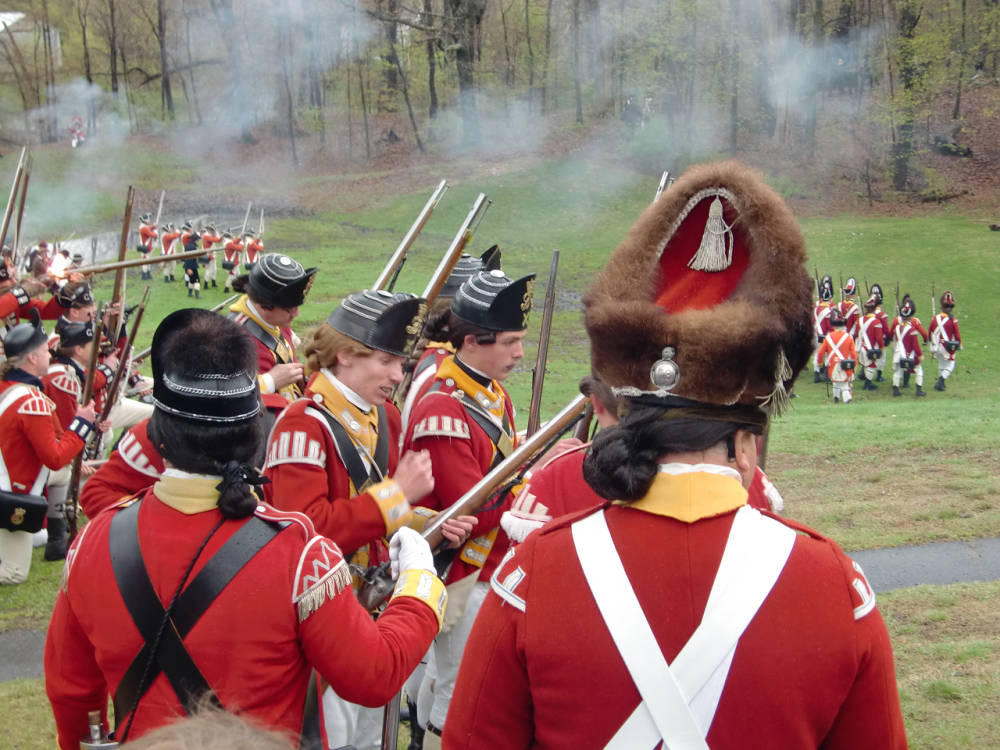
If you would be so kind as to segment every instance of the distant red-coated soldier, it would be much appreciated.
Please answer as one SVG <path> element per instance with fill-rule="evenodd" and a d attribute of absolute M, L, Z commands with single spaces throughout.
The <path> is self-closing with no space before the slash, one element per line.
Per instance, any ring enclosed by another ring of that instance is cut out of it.
<path fill-rule="evenodd" d="M 900 386 L 901 382 L 908 384 L 909 376 L 914 374 L 916 385 L 915 397 L 926 397 L 926 392 L 922 389 L 923 377 L 921 340 L 927 341 L 926 332 L 915 317 L 915 305 L 909 296 L 904 296 L 900 308 L 900 315 L 892 322 L 893 348 L 893 397 L 901 397 Z"/>
<path fill-rule="evenodd" d="M 829 317 L 834 307 L 832 278 L 826 274 L 819 283 L 818 297 L 813 310 L 813 328 L 817 345 L 821 344 L 831 329 Z M 813 363 L 814 375 L 814 383 L 823 382 L 823 366 L 818 357 L 814 357 Z"/>
<path fill-rule="evenodd" d="M 264 252 L 264 247 L 261 236 L 259 232 L 247 231 L 242 238 L 245 250 L 244 259 L 244 267 L 248 273 L 257 262 Z"/>
<path fill-rule="evenodd" d="M 406 431 L 409 415 L 414 405 L 420 400 L 432 383 L 438 368 L 445 358 L 455 353 L 455 349 L 447 339 L 445 328 L 449 317 L 451 304 L 461 285 L 478 271 L 501 270 L 501 254 L 498 246 L 494 245 L 478 257 L 462 254 L 443 286 L 428 314 L 423 336 L 417 347 L 419 357 L 413 368 L 413 374 L 401 408 L 403 430 Z"/>
<path fill-rule="evenodd" d="M 83 448 L 94 428 L 94 407 L 92 403 L 79 406 L 67 430 L 60 425 L 54 403 L 44 394 L 42 379 L 48 371 L 51 356 L 47 344 L 48 337 L 41 325 L 39 315 L 34 311 L 31 322 L 20 323 L 9 330 L 5 339 L 6 360 L 0 366 L 0 490 L 17 495 L 42 495 L 51 471 L 56 471 L 67 465 Z M 27 579 L 31 565 L 32 534 L 17 529 L 13 516 L 14 531 L 8 527 L 0 528 L 0 584 L 19 584 Z"/>
<path fill-rule="evenodd" d="M 962 340 L 958 322 L 953 313 L 955 305 L 955 298 L 952 292 L 946 290 L 940 297 L 941 312 L 934 316 L 929 327 L 930 343 L 930 351 L 936 357 L 938 365 L 938 378 L 934 386 L 935 390 L 945 391 L 945 382 L 954 371 L 957 351 L 962 349 Z"/>
<path fill-rule="evenodd" d="M 886 345 L 883 327 L 876 314 L 876 310 L 878 306 L 878 297 L 873 292 L 864 304 L 864 315 L 858 323 L 858 332 L 855 342 L 858 355 L 858 375 L 864 382 L 864 390 L 873 391 L 879 389 L 875 382 L 879 371 L 879 361 L 885 358 L 884 352 Z"/>
<path fill-rule="evenodd" d="M 170 256 L 175 254 L 174 244 L 181 236 L 181 232 L 175 229 L 173 222 L 161 227 L 162 232 L 160 236 L 161 250 L 161 255 L 166 256 Z M 176 261 L 169 261 L 162 264 L 163 269 L 164 283 L 176 281 L 174 273 L 176 265 Z"/>
<path fill-rule="evenodd" d="M 222 262 L 223 269 L 228 273 L 224 285 L 224 292 L 229 293 L 233 282 L 239 274 L 239 267 L 244 249 L 244 245 L 241 239 L 235 237 L 229 232 L 223 232 L 223 239 L 224 243 L 223 248 L 224 258 Z"/>
<path fill-rule="evenodd" d="M 877 359 L 876 366 L 876 375 L 875 382 L 883 382 L 885 379 L 883 373 L 888 354 L 889 345 L 892 340 L 892 329 L 890 319 L 883 309 L 883 293 L 879 284 L 873 283 L 871 287 L 870 296 L 875 297 L 877 301 L 874 314 L 882 330 L 884 345 L 881 354 Z"/>
<path fill-rule="evenodd" d="M 214 225 L 209 224 L 204 227 L 201 237 L 202 248 L 212 250 L 211 252 L 199 259 L 199 263 L 205 267 L 205 272 L 204 277 L 206 289 L 210 284 L 212 288 L 217 288 L 216 277 L 217 279 L 217 267 L 214 248 L 216 245 L 222 242 L 223 238 L 217 231 Z"/>
<path fill-rule="evenodd" d="M 844 285 L 842 289 L 843 298 L 838 306 L 845 322 L 845 330 L 855 339 L 857 335 L 857 326 L 861 316 L 861 312 L 855 300 L 857 293 L 857 282 L 854 277 L 850 277 Z"/>
<path fill-rule="evenodd" d="M 830 315 L 831 330 L 824 339 L 816 354 L 817 359 L 825 364 L 828 378 L 833 384 L 833 397 L 834 403 L 842 402 L 846 404 L 852 400 L 852 385 L 857 364 L 857 353 L 854 340 L 845 328 L 846 322 L 839 308 L 835 308 Z"/>
<path fill-rule="evenodd" d="M 139 243 L 136 249 L 144 259 L 148 259 L 152 253 L 155 245 L 154 244 L 159 235 L 151 214 L 146 213 L 140 216 L 140 234 Z M 140 268 L 142 280 L 152 280 L 151 265 L 142 265 Z"/>
<path fill-rule="evenodd" d="M 350 588 L 350 572 L 336 543 L 317 534 L 302 514 L 281 512 L 260 502 L 253 489 L 262 482 L 252 465 L 264 439 L 251 338 L 233 322 L 206 310 L 179 310 L 163 320 L 153 337 L 154 413 L 150 426 L 169 466 L 158 482 L 140 498 L 98 515 L 85 528 L 72 547 L 48 632 L 45 653 L 46 689 L 55 717 L 60 749 L 75 750 L 88 731 L 88 712 L 105 714 L 110 694 L 115 704 L 115 740 L 123 744 L 194 710 L 207 693 L 220 706 L 313 743 L 325 742 L 320 725 L 304 721 L 312 669 L 350 700 L 369 706 L 380 706 L 396 693 L 439 629 L 445 601 L 444 586 L 430 570 L 434 562 L 428 545 L 414 532 L 399 534 L 390 552 L 397 589 L 377 622 L 360 607 Z"/>

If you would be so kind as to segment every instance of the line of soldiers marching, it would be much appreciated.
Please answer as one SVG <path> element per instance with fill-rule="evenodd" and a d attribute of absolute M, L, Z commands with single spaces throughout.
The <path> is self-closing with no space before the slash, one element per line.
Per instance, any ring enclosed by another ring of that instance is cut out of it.
<path fill-rule="evenodd" d="M 151 347 L 153 413 L 130 427 L 79 495 L 89 522 L 70 550 L 45 646 L 46 685 L 62 750 L 108 741 L 107 705 L 114 702 L 114 742 L 139 738 L 208 701 L 296 737 L 301 748 L 394 747 L 399 693 L 406 682 L 415 748 L 535 747 L 742 747 L 746 745 L 903 748 L 906 743 L 887 631 L 864 573 L 830 539 L 778 515 L 782 499 L 759 466 L 769 417 L 781 411 L 812 350 L 804 240 L 783 201 L 740 164 L 698 166 L 660 194 L 594 282 L 584 302 L 593 369 L 576 399 L 532 435 L 520 433 L 505 381 L 519 365 L 534 298 L 535 274 L 507 277 L 496 245 L 478 256 L 463 253 L 485 202 L 481 194 L 423 295 L 390 291 L 393 259 L 372 288 L 348 294 L 304 342 L 291 327 L 318 274 L 284 253 L 261 254 L 229 284 L 241 295 L 224 317 L 202 309 L 179 309 L 159 323 Z M 45 411 L 40 324 L 36 319 L 10 329 L 12 373 L 0 396 L 27 388 L 32 414 Z M 561 436 L 590 398 L 601 431 L 591 443 Z M 737 283 L 746 270 L 750 283 L 784 291 L 784 306 L 763 305 Z M 32 308 L 15 282 L 8 293 L 18 314 Z M 83 404 L 73 418 L 95 429 L 95 413 Z M 87 439 L 70 425 L 66 454 Z M 71 327 L 67 347 L 86 337 Z"/>
<path fill-rule="evenodd" d="M 220 232 L 213 223 L 206 223 L 198 230 L 189 219 L 178 229 L 171 221 L 158 227 L 151 212 L 139 216 L 139 239 L 136 249 L 142 258 L 153 257 L 159 250 L 159 255 L 168 257 L 177 253 L 203 249 L 209 252 L 199 257 L 183 259 L 182 265 L 183 278 L 189 297 L 199 298 L 202 288 L 218 288 L 217 252 L 222 254 L 221 264 L 226 276 L 223 285 L 224 293 L 229 292 L 242 267 L 248 273 L 264 251 L 261 229 L 227 229 Z M 176 261 L 168 261 L 161 264 L 164 283 L 176 282 Z M 152 281 L 152 265 L 142 265 L 140 278 Z"/>
<path fill-rule="evenodd" d="M 897 314 L 891 321 L 883 309 L 883 293 L 880 284 L 872 284 L 860 309 L 858 303 L 858 284 L 853 276 L 842 285 L 841 302 L 835 302 L 832 278 L 828 275 L 817 281 L 818 293 L 813 312 L 813 325 L 817 346 L 813 359 L 814 383 L 831 382 L 834 403 L 848 403 L 852 400 L 854 381 L 859 378 L 865 391 L 878 391 L 878 383 L 887 380 L 883 375 L 887 361 L 892 365 L 891 381 L 893 397 L 899 397 L 913 378 L 916 397 L 925 397 L 922 344 L 928 345 L 930 354 L 937 360 L 937 379 L 933 387 L 940 392 L 946 390 L 946 382 L 955 370 L 957 352 L 963 348 L 959 322 L 954 315 L 956 299 L 951 291 L 945 290 L 936 301 L 932 293 L 932 309 L 937 300 L 941 311 L 934 313 L 929 326 L 925 328 L 916 314 L 916 305 L 909 293 L 898 299 Z"/>

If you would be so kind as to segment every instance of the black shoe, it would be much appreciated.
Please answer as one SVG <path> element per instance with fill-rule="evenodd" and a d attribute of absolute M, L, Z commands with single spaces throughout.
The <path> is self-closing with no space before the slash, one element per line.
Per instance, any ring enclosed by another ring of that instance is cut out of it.
<path fill-rule="evenodd" d="M 49 561 L 55 561 L 62 560 L 66 558 L 68 544 L 68 535 L 65 519 L 58 517 L 49 517 L 47 520 L 47 526 L 48 536 L 44 552 L 44 560 Z"/>
<path fill-rule="evenodd" d="M 170 281 L 170 280 L 169 276 L 165 275 L 163 279 L 164 283 L 169 283 Z"/>
<path fill-rule="evenodd" d="M 878 390 L 878 386 L 869 380 L 866 380 L 863 387 L 867 391 L 874 391 Z"/>
<path fill-rule="evenodd" d="M 823 382 L 823 378 L 820 372 L 821 371 L 814 371 L 814 383 L 821 383 Z"/>
<path fill-rule="evenodd" d="M 215 280 L 212 280 L 211 285 L 213 289 L 218 287 Z"/>
<path fill-rule="evenodd" d="M 943 377 L 939 377 L 934 386 L 934 389 L 940 391 L 945 391 L 945 383 Z"/>
<path fill-rule="evenodd" d="M 197 290 L 195 290 L 195 294 L 194 295 L 196 299 L 200 299 L 200 292 Z"/>
<path fill-rule="evenodd" d="M 833 400 L 835 404 L 840 402 L 840 398 L 835 396 Z"/>
<path fill-rule="evenodd" d="M 886 380 L 885 379 L 881 370 L 878 370 L 877 373 L 876 382 L 883 382 Z"/>
<path fill-rule="evenodd" d="M 188 290 L 188 297 L 192 297 L 193 295 L 193 290 L 189 289 Z"/>
<path fill-rule="evenodd" d="M 899 387 L 894 385 L 893 388 L 893 397 L 900 397 L 901 393 Z"/>
<path fill-rule="evenodd" d="M 927 395 L 920 385 L 916 385 L 915 397 L 922 397 Z"/>

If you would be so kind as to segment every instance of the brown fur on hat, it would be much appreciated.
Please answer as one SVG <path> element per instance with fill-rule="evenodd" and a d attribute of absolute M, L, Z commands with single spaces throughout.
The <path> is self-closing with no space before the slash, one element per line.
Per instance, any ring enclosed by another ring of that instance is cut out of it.
<path fill-rule="evenodd" d="M 603 380 L 616 389 L 631 388 L 646 392 L 658 391 L 650 379 L 650 367 L 660 358 L 664 347 L 673 347 L 681 378 L 669 394 L 711 404 L 744 404 L 775 406 L 808 360 L 812 347 L 811 314 L 812 281 L 805 268 L 805 241 L 797 223 L 782 199 L 740 162 L 730 161 L 694 167 L 687 172 L 640 216 L 584 297 L 585 323 L 591 340 L 593 368 Z M 724 188 L 735 197 L 726 219 L 740 235 L 745 247 L 746 268 L 727 298 L 709 307 L 680 309 L 671 312 L 656 303 L 656 297 L 671 286 L 671 279 L 662 278 L 660 251 L 690 253 L 692 249 L 668 245 L 670 239 L 679 235 L 678 220 L 690 200 L 705 189 Z"/>

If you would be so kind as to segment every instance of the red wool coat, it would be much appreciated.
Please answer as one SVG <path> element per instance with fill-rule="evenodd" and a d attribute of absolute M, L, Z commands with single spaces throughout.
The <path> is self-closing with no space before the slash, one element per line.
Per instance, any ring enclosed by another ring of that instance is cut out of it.
<path fill-rule="evenodd" d="M 85 481 L 80 493 L 80 506 L 88 518 L 94 518 L 101 511 L 118 504 L 151 486 L 159 479 L 165 468 L 162 458 L 153 445 L 147 433 L 149 418 L 138 423 L 123 434 L 105 464 L 101 465 L 97 472 Z"/>

